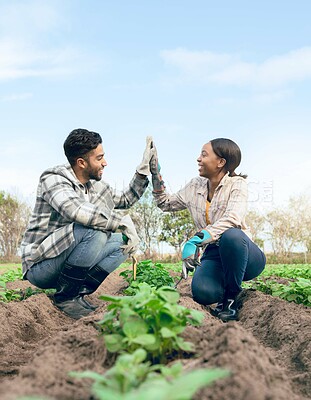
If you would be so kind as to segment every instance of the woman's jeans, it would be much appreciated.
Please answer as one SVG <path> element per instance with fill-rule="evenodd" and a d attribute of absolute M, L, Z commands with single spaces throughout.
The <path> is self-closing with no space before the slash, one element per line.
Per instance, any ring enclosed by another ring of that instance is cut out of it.
<path fill-rule="evenodd" d="M 124 255 L 121 247 L 124 243 L 121 234 L 117 233 L 108 234 L 101 231 L 88 228 L 78 224 L 74 224 L 74 236 L 75 240 L 71 246 L 62 253 L 56 257 L 44 260 L 38 263 L 33 265 L 27 273 L 26 279 L 36 286 L 43 289 L 52 288 L 56 288 L 58 279 L 65 262 L 77 268 L 82 267 L 89 267 L 90 269 L 96 265 L 109 274 L 128 258 Z"/>
<path fill-rule="evenodd" d="M 263 271 L 266 261 L 265 255 L 258 247 L 243 231 L 237 228 L 231 228 L 223 233 L 218 243 L 214 244 L 208 245 L 201 259 L 201 266 L 197 267 L 192 280 L 192 292 L 194 300 L 199 303 L 205 305 L 221 302 L 226 298 L 234 298 L 242 289 L 241 287 L 242 281 L 247 281 L 256 277 Z"/>

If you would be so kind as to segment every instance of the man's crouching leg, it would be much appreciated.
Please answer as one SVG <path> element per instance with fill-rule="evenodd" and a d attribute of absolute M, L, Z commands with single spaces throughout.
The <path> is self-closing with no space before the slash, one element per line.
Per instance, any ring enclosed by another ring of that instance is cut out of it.
<path fill-rule="evenodd" d="M 85 280 L 86 275 L 90 267 L 84 267 L 72 265 L 66 262 L 60 274 L 56 287 L 56 292 L 54 295 L 54 303 L 56 306 L 58 308 L 71 318 L 78 319 L 89 314 L 93 310 L 85 305 L 79 294 L 80 289 L 82 285 Z"/>
<path fill-rule="evenodd" d="M 79 294 L 85 304 L 94 311 L 97 307 L 85 299 L 84 296 L 94 293 L 111 272 L 115 270 L 120 264 L 126 260 L 128 256 L 124 254 L 121 247 L 124 243 L 121 234 L 113 233 L 108 239 L 102 251 L 101 255 L 102 259 L 93 267 L 88 271 L 84 282 L 80 289 Z"/>

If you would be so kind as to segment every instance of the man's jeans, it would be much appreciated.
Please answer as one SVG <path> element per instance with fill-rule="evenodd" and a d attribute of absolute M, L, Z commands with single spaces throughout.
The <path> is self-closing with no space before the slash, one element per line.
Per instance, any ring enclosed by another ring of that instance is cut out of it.
<path fill-rule="evenodd" d="M 109 234 L 83 226 L 78 224 L 74 224 L 74 236 L 75 240 L 71 246 L 62 253 L 56 257 L 44 260 L 32 266 L 26 276 L 27 280 L 36 286 L 43 289 L 52 288 L 56 288 L 58 279 L 65 262 L 76 267 L 87 267 L 91 268 L 96 265 L 109 273 L 116 269 L 120 264 L 126 260 L 128 256 L 124 255 L 121 246 L 124 244 L 121 233 L 115 233 Z"/>

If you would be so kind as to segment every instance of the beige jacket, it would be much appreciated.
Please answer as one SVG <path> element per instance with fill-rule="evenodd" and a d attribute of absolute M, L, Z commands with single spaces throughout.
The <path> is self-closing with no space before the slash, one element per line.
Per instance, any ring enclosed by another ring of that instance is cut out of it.
<path fill-rule="evenodd" d="M 216 189 L 209 209 L 209 219 L 211 223 L 207 226 L 206 217 L 206 203 L 208 195 L 208 179 L 201 177 L 194 178 L 183 188 L 176 193 L 171 195 L 165 192 L 159 193 L 153 193 L 157 206 L 164 211 L 175 211 L 188 209 L 198 230 L 205 229 L 210 233 L 214 241 L 218 240 L 223 232 L 232 227 L 239 228 L 243 230 L 249 237 L 250 235 L 245 222 L 245 218 L 247 211 L 247 203 L 248 193 L 246 180 L 240 176 L 230 177 L 227 173 L 222 179 Z"/>

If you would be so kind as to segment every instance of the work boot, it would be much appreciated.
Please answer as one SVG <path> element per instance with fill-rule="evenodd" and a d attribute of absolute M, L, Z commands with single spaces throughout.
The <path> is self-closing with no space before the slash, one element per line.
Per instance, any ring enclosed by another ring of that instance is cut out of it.
<path fill-rule="evenodd" d="M 90 269 L 87 274 L 83 284 L 80 289 L 79 292 L 79 296 L 82 302 L 83 303 L 84 303 L 86 307 L 91 309 L 92 310 L 96 310 L 98 307 L 88 301 L 84 298 L 85 295 L 89 295 L 96 291 L 97 289 L 106 278 L 109 274 L 108 272 L 102 269 L 97 265 L 96 265 Z"/>
<path fill-rule="evenodd" d="M 221 301 L 220 303 L 219 301 L 215 307 L 210 307 L 210 312 L 213 316 L 218 317 L 219 313 L 223 311 L 224 301 Z"/>
<path fill-rule="evenodd" d="M 61 272 L 57 283 L 56 292 L 54 295 L 54 302 L 55 306 L 65 313 L 65 314 L 74 319 L 78 319 L 87 315 L 94 310 L 85 306 L 84 302 L 80 299 L 79 292 L 81 287 L 85 279 L 85 277 L 90 267 L 78 267 L 70 264 L 66 262 L 64 267 Z"/>
<path fill-rule="evenodd" d="M 89 308 L 86 308 L 84 304 L 81 300 L 81 298 L 77 297 L 59 302 L 59 301 L 54 298 L 54 303 L 56 307 L 68 316 L 74 319 L 79 319 L 90 314 L 93 310 Z"/>
<path fill-rule="evenodd" d="M 241 303 L 240 295 L 238 294 L 234 296 L 229 296 L 229 298 L 225 300 L 223 309 L 222 311 L 218 313 L 218 319 L 219 317 L 222 321 L 226 322 L 234 320 L 238 320 L 239 314 L 239 308 L 240 310 L 242 304 Z"/>

